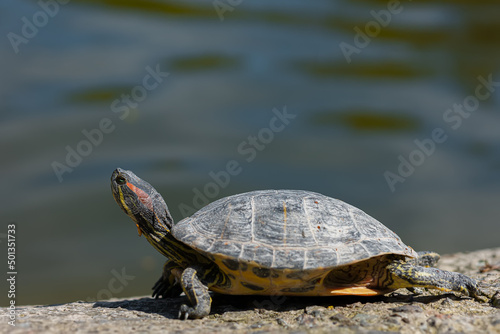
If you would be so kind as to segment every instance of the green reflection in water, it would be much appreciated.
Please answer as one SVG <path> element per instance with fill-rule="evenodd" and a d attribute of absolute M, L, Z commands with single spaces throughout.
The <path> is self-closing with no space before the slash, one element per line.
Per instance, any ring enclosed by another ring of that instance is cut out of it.
<path fill-rule="evenodd" d="M 354 66 L 346 66 L 345 63 L 323 62 L 324 63 L 316 62 L 303 61 L 296 64 L 296 68 L 307 73 L 312 76 L 316 77 L 325 78 L 336 76 L 353 76 L 369 78 L 370 77 L 379 78 L 383 77 L 390 78 L 414 78 L 426 76 L 432 73 L 430 68 L 417 68 L 408 64 L 392 62 L 359 63 Z"/>
<path fill-rule="evenodd" d="M 207 3 L 207 6 L 198 6 L 190 4 L 186 4 L 181 2 L 151 1 L 152 0 L 134 1 L 128 0 L 124 1 L 112 0 L 87 0 L 78 2 L 93 5 L 103 5 L 109 7 L 127 9 L 138 10 L 172 15 L 193 16 L 215 17 L 214 12 L 215 12 L 211 3 Z"/>
<path fill-rule="evenodd" d="M 339 112 L 334 113 L 332 112 L 319 114 L 312 119 L 313 123 L 324 125 L 338 125 L 358 131 L 376 131 L 391 132 L 410 131 L 417 130 L 420 126 L 419 120 L 411 116 L 385 113 L 375 113 L 374 111 L 362 110 L 355 110 L 338 113 Z"/>
<path fill-rule="evenodd" d="M 192 71 L 214 69 L 220 69 L 235 68 L 239 63 L 238 59 L 234 58 L 217 55 L 206 55 L 204 56 L 195 56 L 178 58 L 171 61 L 170 68 L 175 70 L 186 71 Z"/>
<path fill-rule="evenodd" d="M 366 36 L 370 43 L 377 41 L 394 41 L 412 45 L 418 48 L 424 48 L 440 46 L 444 43 L 450 43 L 454 41 L 453 36 L 455 33 L 451 28 L 432 29 L 421 27 L 404 27 L 394 24 L 393 25 L 381 26 L 379 30 L 374 37 L 372 32 L 368 32 L 366 26 L 370 21 L 375 21 L 371 16 L 365 20 L 353 19 L 347 19 L 335 16 L 327 19 L 324 24 L 325 28 L 331 29 L 335 31 L 341 31 L 348 34 L 344 42 L 355 45 L 354 40 L 357 33 L 353 28 L 358 27 Z M 364 37 L 361 42 L 366 43 Z"/>
<path fill-rule="evenodd" d="M 92 88 L 86 89 L 76 92 L 69 94 L 68 99 L 69 102 L 78 103 L 109 103 L 115 99 L 121 97 L 119 96 L 125 92 L 130 91 L 130 87 L 118 87 L 110 88 L 112 87 Z"/>

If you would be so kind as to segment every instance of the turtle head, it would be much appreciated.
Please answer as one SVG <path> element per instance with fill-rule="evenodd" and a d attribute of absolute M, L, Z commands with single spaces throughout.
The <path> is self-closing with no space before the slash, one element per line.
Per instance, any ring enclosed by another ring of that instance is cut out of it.
<path fill-rule="evenodd" d="M 161 195 L 148 183 L 135 175 L 133 172 L 118 168 L 112 173 L 111 182 L 111 187 L 114 199 L 122 209 L 136 224 L 139 234 L 144 233 L 148 239 L 151 237 L 158 241 L 169 232 L 173 225 L 173 220 L 170 214 L 167 206 Z"/>

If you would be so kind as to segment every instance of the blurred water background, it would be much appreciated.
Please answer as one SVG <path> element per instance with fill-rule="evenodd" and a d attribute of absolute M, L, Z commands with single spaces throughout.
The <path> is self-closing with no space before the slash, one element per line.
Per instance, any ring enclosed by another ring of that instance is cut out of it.
<path fill-rule="evenodd" d="M 497 1 L 308 1 L 113 1 L 4 1 L 0 2 L 1 62 L 0 98 L 1 260 L 5 265 L 7 224 L 16 223 L 16 304 L 44 304 L 149 294 L 165 260 L 138 234 L 132 221 L 120 210 L 110 194 L 109 177 L 116 167 L 130 169 L 154 185 L 163 195 L 177 221 L 203 201 L 257 189 L 306 189 L 337 198 L 359 207 L 399 234 L 405 242 L 418 250 L 428 249 L 445 253 L 499 246 L 500 186 L 500 37 L 499 5 Z M 228 163 L 239 167 L 227 183 L 223 176 Z M 218 174 L 219 186 L 212 178 Z M 9 302 L 2 296 L 3 307 Z"/>

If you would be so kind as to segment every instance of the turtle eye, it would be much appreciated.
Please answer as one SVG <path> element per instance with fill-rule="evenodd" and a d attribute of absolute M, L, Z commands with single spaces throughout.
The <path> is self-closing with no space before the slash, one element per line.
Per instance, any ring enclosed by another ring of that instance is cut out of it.
<path fill-rule="evenodd" d="M 126 184 L 126 180 L 122 175 L 121 177 L 120 175 L 116 177 L 115 180 L 118 185 L 122 185 Z"/>

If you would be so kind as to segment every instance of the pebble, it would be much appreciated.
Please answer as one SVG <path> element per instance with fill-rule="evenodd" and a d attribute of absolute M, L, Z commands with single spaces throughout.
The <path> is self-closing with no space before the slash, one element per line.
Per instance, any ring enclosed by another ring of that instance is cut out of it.
<path fill-rule="evenodd" d="M 288 323 L 283 319 L 282 318 L 278 318 L 277 321 L 277 322 L 280 326 L 287 327 L 288 327 Z"/>
<path fill-rule="evenodd" d="M 389 309 L 392 310 L 394 312 L 405 312 L 409 313 L 418 312 L 423 312 L 423 310 L 420 306 L 412 305 L 403 305 L 393 308 Z"/>

